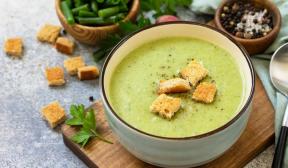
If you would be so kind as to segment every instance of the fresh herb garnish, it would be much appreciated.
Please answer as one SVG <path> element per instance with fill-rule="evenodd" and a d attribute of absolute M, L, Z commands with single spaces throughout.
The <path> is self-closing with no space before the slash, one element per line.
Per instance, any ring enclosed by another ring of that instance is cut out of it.
<path fill-rule="evenodd" d="M 127 35 L 144 27 L 151 24 L 150 20 L 142 15 L 140 15 L 136 23 L 133 23 L 129 21 L 125 22 L 119 22 L 119 33 L 112 34 L 107 37 L 106 39 L 101 41 L 99 45 L 101 47 L 97 51 L 93 53 L 94 60 L 97 62 L 99 61 L 109 53 L 112 49 L 121 39 Z"/>
<path fill-rule="evenodd" d="M 156 12 L 154 16 L 167 15 L 167 14 L 172 15 L 174 15 L 176 12 L 176 7 L 188 7 L 192 2 L 192 0 L 141 0 L 141 10 L 144 11 L 149 11 L 153 10 Z"/>
<path fill-rule="evenodd" d="M 192 0 L 141 0 L 141 9 L 139 13 L 138 17 L 135 23 L 129 22 L 131 21 L 123 22 L 119 22 L 119 32 L 114 34 L 109 35 L 108 37 L 99 44 L 99 49 L 93 53 L 94 60 L 97 62 L 104 58 L 120 40 L 127 35 L 140 29 L 148 25 L 151 25 L 151 21 L 146 17 L 145 16 L 145 12 L 152 11 L 156 12 L 153 15 L 155 19 L 159 16 L 169 14 L 175 14 L 176 12 L 176 7 L 188 7 L 192 2 Z"/>
<path fill-rule="evenodd" d="M 72 118 L 67 120 L 66 123 L 67 125 L 76 126 L 81 126 L 81 130 L 71 137 L 71 140 L 79 144 L 83 147 L 84 147 L 91 138 L 97 138 L 103 141 L 108 143 L 113 144 L 113 143 L 103 138 L 96 130 L 96 123 L 94 110 L 91 107 L 86 113 L 84 105 L 80 104 L 81 105 L 71 105 L 70 109 L 70 113 L 72 116 Z"/>

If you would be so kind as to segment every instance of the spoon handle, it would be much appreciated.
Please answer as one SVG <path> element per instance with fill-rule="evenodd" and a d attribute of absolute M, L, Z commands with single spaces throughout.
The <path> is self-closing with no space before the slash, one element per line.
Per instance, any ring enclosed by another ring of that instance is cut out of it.
<path fill-rule="evenodd" d="M 286 144 L 288 132 L 288 127 L 284 126 L 282 126 L 281 129 L 280 134 L 277 145 L 275 152 L 275 154 L 273 160 L 272 168 L 283 168 L 284 154 L 285 154 Z"/>
<path fill-rule="evenodd" d="M 272 168 L 283 168 L 284 157 L 285 153 L 287 139 L 288 133 L 288 104 L 287 106 L 284 115 L 282 126 L 281 128 L 279 137 L 275 152 L 274 158 L 273 159 Z"/>

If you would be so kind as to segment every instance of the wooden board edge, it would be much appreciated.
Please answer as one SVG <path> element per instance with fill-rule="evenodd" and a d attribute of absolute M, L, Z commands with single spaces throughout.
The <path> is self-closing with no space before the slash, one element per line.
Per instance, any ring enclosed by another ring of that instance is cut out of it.
<path fill-rule="evenodd" d="M 98 166 L 91 160 L 90 160 L 88 156 L 84 154 L 84 153 L 78 145 L 74 143 L 63 133 L 62 132 L 63 141 L 66 146 L 67 147 L 84 163 L 90 168 L 98 168 Z"/>
<path fill-rule="evenodd" d="M 100 168 L 82 151 L 80 146 L 72 141 L 71 140 L 66 134 L 66 130 L 69 129 L 71 129 L 71 126 L 67 125 L 65 123 L 61 125 L 61 130 L 63 141 L 66 147 L 70 149 L 80 160 L 90 168 Z M 93 108 L 95 109 L 97 106 L 102 105 L 102 104 L 101 100 L 96 100 L 98 101 L 93 102 L 89 107 L 84 110 L 86 111 L 90 109 Z"/>

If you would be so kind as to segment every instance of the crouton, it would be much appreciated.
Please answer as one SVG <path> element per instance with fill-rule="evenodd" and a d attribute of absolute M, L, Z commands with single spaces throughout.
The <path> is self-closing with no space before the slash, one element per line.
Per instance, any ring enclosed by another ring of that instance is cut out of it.
<path fill-rule="evenodd" d="M 58 101 L 55 101 L 45 106 L 41 109 L 42 117 L 46 120 L 47 120 L 52 129 L 56 127 L 56 126 L 64 121 L 65 121 L 66 118 L 65 111 L 61 106 Z"/>
<path fill-rule="evenodd" d="M 45 72 L 46 78 L 48 82 L 49 86 L 58 86 L 63 85 L 65 84 L 64 75 L 64 70 L 60 67 L 54 67 L 50 68 L 46 68 Z"/>
<path fill-rule="evenodd" d="M 78 69 L 78 78 L 81 80 L 89 80 L 96 79 L 99 75 L 99 71 L 97 67 L 95 66 L 87 66 L 79 68 Z"/>
<path fill-rule="evenodd" d="M 211 103 L 215 100 L 214 99 L 216 92 L 217 88 L 216 90 L 216 85 L 213 83 L 203 82 L 199 84 L 196 88 L 192 96 L 192 100 L 193 98 L 194 100 L 206 103 Z"/>
<path fill-rule="evenodd" d="M 80 56 L 77 57 L 69 58 L 64 61 L 64 66 L 67 71 L 70 75 L 77 75 L 78 69 L 79 68 L 84 67 L 85 65 L 85 63 L 82 57 Z"/>
<path fill-rule="evenodd" d="M 4 46 L 5 53 L 11 56 L 20 57 L 22 56 L 23 50 L 23 42 L 21 38 L 9 38 L 11 39 L 7 39 Z"/>
<path fill-rule="evenodd" d="M 189 82 L 189 81 L 179 78 L 176 78 L 168 80 L 160 81 L 158 90 L 158 94 L 169 93 L 177 93 L 186 92 L 190 90 L 191 88 Z"/>
<path fill-rule="evenodd" d="M 181 99 L 179 98 L 174 98 L 166 95 L 166 94 L 162 94 L 156 98 L 150 107 L 150 110 L 151 112 L 159 114 L 160 116 L 164 118 L 171 119 L 178 110 L 180 109 L 181 105 Z"/>
<path fill-rule="evenodd" d="M 61 28 L 62 27 L 53 25 L 47 24 L 43 26 L 37 34 L 37 39 L 42 42 L 47 42 L 53 44 L 54 44 L 56 40 L 60 33 L 61 29 Z"/>
<path fill-rule="evenodd" d="M 205 78 L 208 74 L 208 70 L 204 68 L 201 64 L 195 61 L 191 61 L 188 66 L 181 70 L 181 72 L 180 72 L 182 77 L 190 82 L 192 86 L 196 86 L 197 83 L 201 80 Z"/>
<path fill-rule="evenodd" d="M 58 51 L 62 53 L 70 55 L 73 54 L 74 50 L 74 42 L 69 40 L 69 39 L 64 37 L 60 37 L 58 38 L 57 38 L 55 46 L 57 50 Z"/>

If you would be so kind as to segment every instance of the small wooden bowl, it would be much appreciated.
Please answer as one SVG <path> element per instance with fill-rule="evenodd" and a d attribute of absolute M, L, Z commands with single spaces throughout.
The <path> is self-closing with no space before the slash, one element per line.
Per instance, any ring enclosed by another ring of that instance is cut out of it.
<path fill-rule="evenodd" d="M 229 33 L 222 25 L 220 21 L 220 17 L 222 12 L 223 7 L 228 3 L 232 3 L 238 1 L 236 0 L 224 0 L 218 8 L 215 15 L 215 23 L 217 28 L 229 34 L 237 41 L 243 45 L 249 54 L 253 55 L 254 54 L 258 54 L 264 52 L 271 44 L 276 38 L 280 30 L 281 24 L 281 15 L 278 8 L 277 7 L 274 3 L 269 0 L 249 0 L 251 1 L 256 3 L 256 4 L 265 8 L 272 14 L 273 22 L 273 26 L 274 26 L 271 32 L 269 32 L 266 36 L 259 38 L 253 39 L 249 39 L 239 38 Z"/>
<path fill-rule="evenodd" d="M 100 41 L 106 38 L 108 34 L 114 33 L 118 31 L 118 24 L 109 25 L 105 26 L 87 26 L 78 24 L 70 25 L 67 22 L 61 10 L 60 5 L 61 0 L 56 0 L 56 4 L 55 8 L 56 8 L 57 15 L 62 25 L 67 32 L 77 40 L 82 43 L 92 45 L 98 44 L 99 42 Z M 132 4 L 131 5 L 130 10 L 124 21 L 135 21 L 136 18 L 140 7 L 140 0 L 133 0 Z"/>

